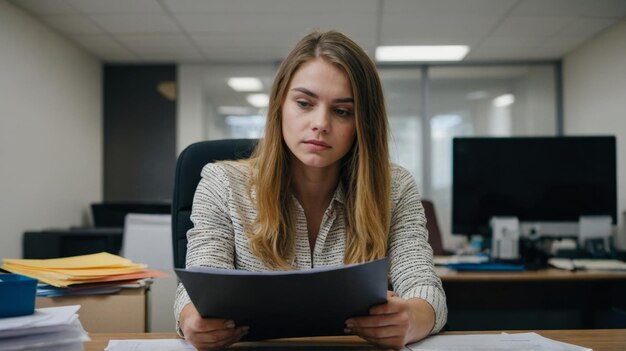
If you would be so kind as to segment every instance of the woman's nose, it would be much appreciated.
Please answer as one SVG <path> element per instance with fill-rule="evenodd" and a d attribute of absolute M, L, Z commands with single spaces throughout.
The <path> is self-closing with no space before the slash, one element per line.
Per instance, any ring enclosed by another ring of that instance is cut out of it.
<path fill-rule="evenodd" d="M 313 131 L 327 133 L 329 130 L 329 125 L 330 117 L 329 112 L 325 109 L 320 109 L 316 114 L 315 112 L 314 118 L 312 122 L 312 127 Z"/>

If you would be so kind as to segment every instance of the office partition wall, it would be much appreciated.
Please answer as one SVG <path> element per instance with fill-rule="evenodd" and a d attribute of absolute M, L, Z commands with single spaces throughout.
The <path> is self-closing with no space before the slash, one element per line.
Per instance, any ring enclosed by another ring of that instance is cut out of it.
<path fill-rule="evenodd" d="M 174 65 L 117 65 L 109 64 L 104 66 L 104 119 L 103 123 L 104 135 L 104 201 L 168 201 L 172 195 L 175 159 L 176 96 L 168 95 L 173 91 L 162 88 L 168 84 L 176 84 L 176 69 Z"/>

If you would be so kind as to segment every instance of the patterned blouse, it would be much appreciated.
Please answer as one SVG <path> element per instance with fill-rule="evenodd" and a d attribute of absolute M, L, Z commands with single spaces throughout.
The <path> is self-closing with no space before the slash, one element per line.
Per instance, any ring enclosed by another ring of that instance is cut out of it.
<path fill-rule="evenodd" d="M 272 270 L 251 252 L 243 223 L 252 223 L 256 215 L 256 210 L 247 193 L 246 186 L 249 180 L 248 166 L 243 163 L 212 163 L 205 166 L 202 171 L 202 178 L 196 190 L 193 202 L 191 217 L 194 227 L 188 231 L 186 265 L 230 269 L 238 269 L 258 272 Z M 432 250 L 427 241 L 426 221 L 417 186 L 411 174 L 400 166 L 392 165 L 392 215 L 387 255 L 389 263 L 389 280 L 396 294 L 404 299 L 421 298 L 431 305 L 435 313 L 435 324 L 431 333 L 437 333 L 445 324 L 447 317 L 446 297 L 440 280 L 434 270 Z M 295 253 L 291 269 L 297 270 L 343 264 L 346 241 L 345 235 L 344 200 L 343 188 L 340 183 L 323 217 L 312 254 L 311 253 L 304 210 L 295 198 Z M 177 321 L 184 306 L 191 302 L 184 287 L 179 283 L 176 294 L 174 310 Z"/>

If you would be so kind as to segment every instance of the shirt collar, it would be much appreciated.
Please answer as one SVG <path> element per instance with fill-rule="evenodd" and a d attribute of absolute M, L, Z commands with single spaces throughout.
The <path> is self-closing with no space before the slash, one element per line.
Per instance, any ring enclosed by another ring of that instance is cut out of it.
<path fill-rule="evenodd" d="M 342 182 L 340 181 L 338 184 L 333 197 L 333 201 L 335 200 L 343 204 L 345 204 L 345 198 L 343 186 Z"/>

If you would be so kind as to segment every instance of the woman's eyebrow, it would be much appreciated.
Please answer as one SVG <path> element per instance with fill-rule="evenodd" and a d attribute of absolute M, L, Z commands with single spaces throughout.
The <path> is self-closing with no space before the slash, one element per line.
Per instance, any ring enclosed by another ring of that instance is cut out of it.
<path fill-rule="evenodd" d="M 295 87 L 297 88 L 292 88 L 291 91 L 297 91 L 305 94 L 309 96 L 314 98 L 318 98 L 318 95 L 308 89 L 307 89 L 303 87 Z"/>
<path fill-rule="evenodd" d="M 296 87 L 291 89 L 291 91 L 297 91 L 305 94 L 311 97 L 315 98 L 319 98 L 318 95 L 308 89 L 307 89 L 303 87 Z M 353 103 L 354 99 L 351 97 L 344 97 L 346 98 L 342 98 L 334 99 L 333 102 L 336 103 Z"/>

